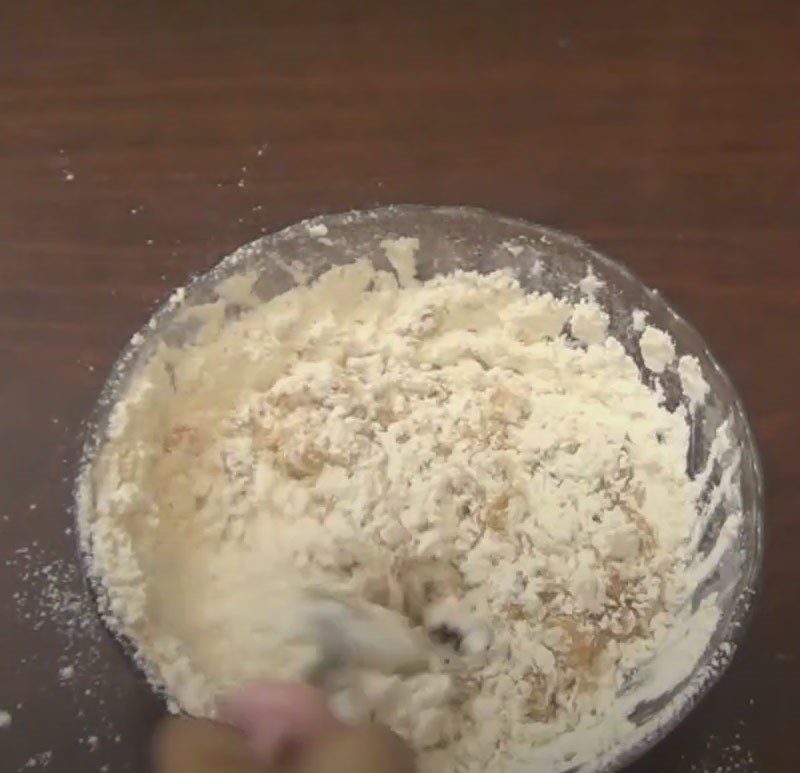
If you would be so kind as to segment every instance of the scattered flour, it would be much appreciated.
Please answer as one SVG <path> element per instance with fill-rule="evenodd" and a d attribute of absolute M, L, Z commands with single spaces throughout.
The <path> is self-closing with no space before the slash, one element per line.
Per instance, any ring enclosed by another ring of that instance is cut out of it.
<path fill-rule="evenodd" d="M 708 599 L 691 617 L 682 612 L 691 589 L 686 569 L 697 512 L 697 485 L 685 474 L 689 431 L 684 411 L 668 411 L 618 341 L 608 335 L 609 316 L 592 298 L 573 305 L 549 294 L 526 294 L 512 274 L 458 272 L 419 283 L 414 277 L 415 238 L 381 242 L 396 275 L 362 261 L 331 269 L 310 286 L 296 288 L 223 323 L 215 312 L 195 342 L 180 349 L 161 346 L 138 370 L 111 414 L 106 439 L 81 480 L 80 520 L 93 575 L 102 583 L 101 606 L 114 629 L 132 638 L 148 675 L 183 710 L 212 717 L 217 696 L 256 677 L 307 678 L 320 663 L 320 646 L 294 629 L 293 605 L 302 591 L 333 593 L 358 604 L 389 610 L 426 644 L 425 668 L 400 674 L 359 663 L 331 693 L 332 704 L 347 718 L 374 715 L 410 739 L 421 753 L 422 771 L 559 770 L 597 756 L 637 731 L 627 717 L 638 703 L 691 674 L 717 623 L 719 611 Z M 657 373 L 674 357 L 674 349 L 650 326 L 641 337 L 644 360 Z M 683 356 L 678 369 L 691 400 L 704 397 L 698 362 Z M 651 661 L 667 649 L 671 655 L 659 669 Z"/>
<path fill-rule="evenodd" d="M 605 282 L 597 277 L 590 267 L 585 276 L 578 284 L 580 291 L 586 296 L 593 297 L 605 286 Z"/>
<path fill-rule="evenodd" d="M 325 237 L 328 233 L 328 229 L 326 225 L 320 223 L 318 224 L 313 224 L 308 226 L 307 230 L 310 235 L 316 237 Z"/>
<path fill-rule="evenodd" d="M 36 754 L 30 757 L 23 766 L 23 769 L 45 769 L 49 767 L 53 759 L 53 752 L 48 750 Z"/>
<path fill-rule="evenodd" d="M 388 260 L 397 273 L 398 281 L 401 287 L 409 287 L 414 281 L 415 271 L 415 253 L 419 246 L 419 239 L 410 237 L 403 237 L 396 239 L 386 239 L 381 242 L 381 246 L 384 250 Z"/>
<path fill-rule="evenodd" d="M 74 666 L 68 665 L 60 668 L 58 673 L 60 681 L 64 682 L 72 679 L 75 674 L 75 670 Z"/>
<path fill-rule="evenodd" d="M 702 374 L 701 366 L 698 359 L 693 355 L 684 355 L 679 359 L 678 366 L 678 370 L 683 390 L 689 399 L 691 404 L 695 406 L 703 402 L 709 390 L 709 386 Z"/>
<path fill-rule="evenodd" d="M 646 323 L 648 312 L 641 309 L 634 309 L 632 313 L 632 327 L 634 331 L 639 332 L 643 331 L 646 325 Z"/>
<path fill-rule="evenodd" d="M 661 373 L 675 359 L 675 349 L 673 340 L 669 334 L 648 324 L 640 337 L 640 349 L 645 367 L 654 373 Z"/>

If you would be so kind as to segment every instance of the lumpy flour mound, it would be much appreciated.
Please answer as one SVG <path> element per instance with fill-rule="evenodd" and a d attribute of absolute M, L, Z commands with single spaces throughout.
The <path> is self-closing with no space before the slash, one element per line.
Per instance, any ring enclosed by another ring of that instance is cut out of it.
<path fill-rule="evenodd" d="M 105 439 L 83 476 L 80 518 L 104 610 L 113 627 L 130 638 L 148 675 L 180 710 L 213 717 L 217 696 L 256 678 L 307 679 L 320 657 L 318 643 L 289 628 L 299 592 L 317 590 L 392 610 L 425 644 L 427 661 L 419 669 L 398 673 L 356 663 L 330 689 L 331 704 L 347 718 L 374 717 L 406 736 L 420 753 L 422 771 L 548 770 L 576 764 L 614 744 L 631 727 L 616 706 L 618 692 L 670 637 L 679 639 L 671 669 L 691 671 L 718 619 L 713 602 L 684 614 L 691 586 L 686 569 L 698 512 L 698 485 L 686 475 L 689 429 L 686 406 L 670 411 L 619 342 L 608 333 L 608 314 L 589 296 L 575 304 L 548 294 L 526 293 L 511 273 L 452 272 L 421 283 L 414 278 L 415 239 L 397 239 L 382 245 L 396 273 L 377 270 L 367 260 L 331 269 L 310 286 L 299 286 L 230 319 L 212 303 L 198 317 L 193 341 L 179 348 L 160 343 L 139 367 L 111 413 Z M 642 335 L 643 361 L 654 373 L 676 365 L 673 341 L 648 325 Z M 705 394 L 700 371 L 689 360 L 680 364 L 695 403 Z M 254 277 L 229 278 L 220 292 L 245 301 Z"/>

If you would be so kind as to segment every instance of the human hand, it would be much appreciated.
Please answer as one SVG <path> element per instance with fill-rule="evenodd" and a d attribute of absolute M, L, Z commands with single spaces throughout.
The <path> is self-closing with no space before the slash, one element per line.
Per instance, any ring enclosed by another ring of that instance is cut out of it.
<path fill-rule="evenodd" d="M 306 685 L 260 682 L 220 702 L 220 716 L 227 724 L 183 717 L 166 719 L 157 734 L 155 744 L 156 769 L 161 773 L 343 773 L 414 773 L 414 754 L 400 737 L 379 724 L 350 728 L 332 716 L 320 692 Z"/>

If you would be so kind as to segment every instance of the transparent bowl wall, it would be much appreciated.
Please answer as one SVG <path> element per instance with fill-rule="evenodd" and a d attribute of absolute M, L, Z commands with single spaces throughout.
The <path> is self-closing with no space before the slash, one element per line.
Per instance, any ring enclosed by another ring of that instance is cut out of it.
<path fill-rule="evenodd" d="M 298 270 L 313 278 L 333 266 L 366 257 L 382 268 L 390 268 L 379 243 L 387 237 L 410 236 L 419 238 L 418 274 L 422 280 L 457 269 L 485 272 L 512 266 L 526 289 L 544 291 L 575 300 L 582 297 L 577 285 L 590 269 L 603 284 L 596 297 L 610 315 L 612 333 L 642 368 L 631 315 L 636 308 L 647 312 L 649 321 L 674 337 L 678 355 L 693 354 L 698 358 L 711 391 L 705 405 L 693 416 L 687 469 L 692 476 L 703 468 L 719 424 L 729 419 L 737 451 L 741 454 L 740 489 L 743 520 L 736 545 L 725 553 L 712 577 L 695 591 L 694 603 L 715 592 L 722 612 L 717 628 L 692 677 L 650 703 L 637 707 L 632 719 L 655 729 L 622 742 L 601 757 L 574 769 L 583 773 L 618 769 L 649 749 L 682 719 L 724 671 L 746 627 L 760 571 L 762 552 L 762 481 L 756 445 L 741 402 L 727 375 L 722 371 L 696 330 L 676 314 L 658 293 L 646 287 L 623 267 L 598 253 L 574 237 L 541 226 L 476 209 L 396 206 L 374 210 L 316 217 L 248 244 L 190 283 L 181 302 L 165 304 L 142 331 L 141 343 L 127 347 L 112 371 L 90 425 L 84 456 L 88 463 L 104 438 L 109 410 L 159 339 L 176 346 L 192 339 L 192 325 L 177 318 L 184 308 L 218 299 L 213 287 L 228 276 L 253 271 L 259 276 L 254 289 L 265 300 L 296 285 Z M 699 550 L 707 552 L 727 514 L 721 505 L 708 523 Z M 660 377 L 670 409 L 681 400 L 680 384 L 674 372 Z M 709 490 L 718 482 L 722 465 L 717 465 L 709 483 Z M 324 224 L 328 233 L 312 228 Z M 231 306 L 231 316 L 243 311 Z M 652 385 L 653 374 L 642 375 Z"/>

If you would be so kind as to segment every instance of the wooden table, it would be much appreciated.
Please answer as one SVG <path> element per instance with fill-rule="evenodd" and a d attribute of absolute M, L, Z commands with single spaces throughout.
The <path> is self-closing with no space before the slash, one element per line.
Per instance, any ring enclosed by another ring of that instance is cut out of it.
<path fill-rule="evenodd" d="M 0 9 L 0 706 L 12 712 L 12 727 L 0 731 L 0 768 L 9 770 L 99 771 L 140 771 L 144 744 L 160 707 L 95 620 L 77 571 L 70 513 L 71 485 L 81 427 L 121 346 L 172 288 L 246 241 L 311 214 L 397 202 L 474 204 L 573 231 L 630 266 L 695 322 L 742 390 L 762 447 L 767 475 L 768 546 L 765 587 L 750 634 L 728 674 L 684 724 L 631 771 L 797 771 L 797 718 L 800 713 L 800 488 L 797 454 L 800 411 L 800 7 L 795 1 L 642 3 L 494 2 L 72 2 L 5 0 Z"/>

